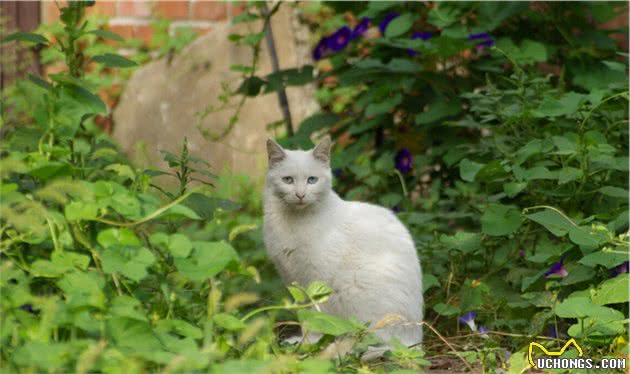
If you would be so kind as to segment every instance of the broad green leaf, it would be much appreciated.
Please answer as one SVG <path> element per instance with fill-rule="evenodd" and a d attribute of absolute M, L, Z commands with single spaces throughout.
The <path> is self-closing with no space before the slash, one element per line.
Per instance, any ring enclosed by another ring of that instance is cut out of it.
<path fill-rule="evenodd" d="M 629 277 L 627 273 L 618 275 L 615 277 L 607 280 L 600 284 L 592 298 L 594 303 L 600 305 L 623 303 L 627 304 L 630 299 L 629 282 Z"/>
<path fill-rule="evenodd" d="M 147 317 L 145 313 L 142 309 L 142 305 L 139 300 L 130 296 L 124 295 L 120 295 L 115 297 L 110 306 L 108 312 L 113 316 L 118 317 L 122 317 L 144 321 L 148 321 Z"/>
<path fill-rule="evenodd" d="M 250 231 L 255 230 L 259 227 L 258 226 L 257 224 L 246 224 L 242 225 L 239 225 L 233 228 L 230 232 L 228 236 L 228 241 L 233 241 L 237 236 L 241 234 Z"/>
<path fill-rule="evenodd" d="M 396 37 L 402 35 L 410 29 L 413 24 L 414 20 L 414 16 L 408 13 L 400 16 L 392 20 L 388 25 L 385 31 L 385 37 L 390 38 Z"/>
<path fill-rule="evenodd" d="M 137 66 L 139 65 L 137 63 L 122 56 L 115 54 L 110 53 L 106 53 L 102 55 L 93 56 L 92 60 L 96 62 L 101 63 L 108 67 L 112 67 L 127 68 Z"/>
<path fill-rule="evenodd" d="M 425 292 L 430 289 L 434 287 L 439 287 L 440 285 L 438 278 L 431 274 L 428 274 L 424 273 L 422 282 L 423 288 L 423 292 Z"/>
<path fill-rule="evenodd" d="M 102 231 L 97 235 L 97 242 L 105 248 L 110 248 L 122 246 L 129 246 L 136 247 L 141 245 L 140 241 L 132 231 L 126 228 L 122 228 L 118 229 L 114 228 L 110 228 Z"/>
<path fill-rule="evenodd" d="M 574 284 L 591 280 L 595 275 L 595 271 L 588 267 L 579 264 L 571 266 L 567 266 L 568 275 L 560 280 L 560 285 L 564 286 L 568 286 Z"/>
<path fill-rule="evenodd" d="M 216 324 L 225 329 L 232 331 L 236 331 L 244 329 L 247 325 L 239 319 L 231 315 L 224 313 L 220 313 L 213 316 L 213 320 Z"/>
<path fill-rule="evenodd" d="M 604 186 L 599 189 L 599 192 L 607 196 L 628 200 L 630 196 L 628 190 L 622 188 L 611 186 Z"/>
<path fill-rule="evenodd" d="M 372 116 L 387 113 L 397 106 L 402 102 L 402 96 L 399 92 L 393 96 L 389 97 L 381 102 L 377 102 L 371 103 L 366 107 L 365 112 L 365 116 Z"/>
<path fill-rule="evenodd" d="M 572 226 L 569 230 L 569 236 L 570 240 L 581 247 L 588 249 L 592 249 L 597 247 L 602 244 L 606 241 L 606 236 L 603 232 L 594 230 L 593 228 L 586 226 Z"/>
<path fill-rule="evenodd" d="M 604 248 L 603 250 L 594 252 L 587 255 L 580 260 L 579 259 L 579 263 L 592 267 L 599 265 L 609 269 L 619 265 L 628 260 L 629 256 L 629 253 L 620 253 L 620 251 L 613 251 L 608 248 Z"/>
<path fill-rule="evenodd" d="M 526 188 L 528 184 L 524 182 L 508 182 L 503 185 L 503 189 L 506 195 L 510 198 L 512 198 L 516 196 Z"/>
<path fill-rule="evenodd" d="M 182 204 L 176 204 L 163 213 L 158 217 L 161 219 L 182 219 L 201 220 L 202 218 L 192 209 Z"/>
<path fill-rule="evenodd" d="M 119 35 L 110 31 L 98 29 L 99 30 L 92 30 L 87 32 L 87 33 L 93 34 L 99 37 L 112 40 L 119 41 L 124 41 L 124 39 Z"/>
<path fill-rule="evenodd" d="M 303 326 L 303 328 L 311 332 L 317 332 L 329 335 L 337 336 L 349 333 L 361 331 L 365 328 L 362 324 L 356 321 L 345 319 L 335 316 L 312 310 L 300 309 L 297 314 L 299 320 Z"/>
<path fill-rule="evenodd" d="M 187 258 L 175 258 L 174 262 L 179 272 L 186 278 L 192 281 L 201 281 L 214 276 L 222 271 L 231 264 L 238 262 L 238 256 L 235 250 L 227 243 L 222 241 L 220 242 L 193 242 L 193 253 Z"/>
<path fill-rule="evenodd" d="M 569 220 L 559 213 L 554 210 L 549 209 L 545 209 L 531 214 L 527 214 L 526 217 L 531 220 L 538 223 L 543 226 L 557 237 L 561 237 L 567 234 L 574 226 Z"/>
<path fill-rule="evenodd" d="M 78 308 L 80 307 L 91 306 L 102 309 L 105 307 L 105 294 L 103 293 L 104 281 L 100 275 L 94 271 L 75 271 L 66 274 L 62 279 L 57 282 L 58 287 L 64 292 L 66 303 L 71 307 Z"/>
<path fill-rule="evenodd" d="M 18 41 L 34 43 L 48 44 L 49 42 L 45 37 L 39 34 L 27 32 L 18 31 L 8 35 L 2 39 L 2 43 L 13 41 Z"/>
<path fill-rule="evenodd" d="M 582 103 L 585 99 L 585 95 L 570 91 L 559 98 L 549 97 L 545 97 L 535 113 L 536 117 L 551 117 L 575 115 Z"/>
<path fill-rule="evenodd" d="M 299 86 L 304 85 L 313 81 L 313 67 L 309 65 L 306 65 L 299 68 L 292 68 L 279 71 L 268 75 L 265 79 L 267 83 L 265 87 L 264 93 L 274 92 L 288 86 Z"/>
<path fill-rule="evenodd" d="M 168 244 L 167 247 L 170 253 L 175 257 L 187 257 L 190 253 L 192 249 L 192 243 L 186 235 L 176 233 L 170 236 L 168 240 Z"/>
<path fill-rule="evenodd" d="M 434 7 L 432 7 L 427 16 L 427 22 L 437 27 L 442 28 L 449 26 L 457 21 L 462 11 L 452 4 L 446 3 L 436 3 Z"/>
<path fill-rule="evenodd" d="M 440 315 L 447 316 L 452 316 L 461 313 L 461 309 L 458 307 L 442 303 L 436 303 L 438 304 L 434 305 L 433 310 Z"/>
<path fill-rule="evenodd" d="M 557 172 L 558 182 L 559 184 L 563 184 L 580 179 L 583 175 L 583 174 L 582 170 L 576 168 L 570 167 L 566 167 L 561 169 Z"/>
<path fill-rule="evenodd" d="M 148 269 L 155 261 L 155 257 L 151 251 L 143 247 L 137 248 L 119 247 L 105 249 L 102 253 L 102 268 L 104 273 L 111 274 L 121 274 L 134 281 L 139 281 L 146 277 L 148 273 Z"/>
<path fill-rule="evenodd" d="M 481 234 L 477 233 L 463 232 L 461 231 L 451 236 L 445 235 L 441 235 L 440 240 L 442 243 L 450 249 L 455 249 L 460 251 L 464 253 L 472 253 L 481 248 Z"/>
<path fill-rule="evenodd" d="M 460 113 L 462 109 L 461 102 L 458 100 L 454 100 L 448 101 L 444 99 L 440 99 L 436 101 L 429 104 L 428 110 L 417 115 L 416 115 L 414 124 L 419 125 L 423 125 L 433 123 L 456 115 Z"/>
<path fill-rule="evenodd" d="M 459 165 L 460 175 L 462 179 L 469 182 L 473 182 L 477 173 L 483 168 L 485 164 L 477 163 L 466 158 L 461 160 Z"/>
<path fill-rule="evenodd" d="M 307 299 L 304 293 L 300 288 L 292 286 L 288 286 L 287 288 L 289 292 L 292 296 L 295 301 L 299 303 L 303 302 Z"/>
<path fill-rule="evenodd" d="M 607 308 L 594 304 L 588 297 L 570 297 L 555 306 L 555 311 L 556 315 L 562 318 L 583 318 L 591 316 L 595 317 L 598 315 L 605 314 Z"/>
<path fill-rule="evenodd" d="M 512 234 L 521 226 L 522 216 L 519 210 L 513 205 L 489 204 L 485 210 L 481 218 L 482 228 L 482 232 L 488 235 L 495 236 L 503 236 Z"/>
<path fill-rule="evenodd" d="M 92 220 L 96 218 L 98 214 L 98 207 L 95 202 L 83 201 L 73 201 L 64 207 L 64 212 L 67 220 L 71 221 L 88 220 Z"/>
<path fill-rule="evenodd" d="M 117 347 L 130 349 L 134 351 L 146 352 L 151 351 L 161 351 L 163 346 L 148 322 L 132 318 L 117 317 L 106 320 L 106 327 L 108 335 Z"/>
<path fill-rule="evenodd" d="M 324 283 L 319 281 L 314 281 L 307 286 L 306 293 L 311 299 L 316 300 L 322 301 L 326 297 L 334 292 L 334 290 Z"/>

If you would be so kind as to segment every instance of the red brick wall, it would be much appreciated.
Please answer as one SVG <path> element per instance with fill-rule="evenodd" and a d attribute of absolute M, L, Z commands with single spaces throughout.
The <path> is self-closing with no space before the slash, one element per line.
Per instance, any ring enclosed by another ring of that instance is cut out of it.
<path fill-rule="evenodd" d="M 239 14 L 245 6 L 240 2 L 189 0 L 170 1 L 156 0 L 97 0 L 95 5 L 89 9 L 87 13 L 99 14 L 109 17 L 110 30 L 126 38 L 138 38 L 148 43 L 152 36 L 151 22 L 158 19 L 166 19 L 171 20 L 171 28 L 186 27 L 192 27 L 196 32 L 203 33 L 210 31 L 216 23 L 227 22 L 234 16 Z M 59 13 L 56 3 L 52 1 L 42 1 L 41 18 L 43 23 L 49 23 L 58 19 Z M 57 1 L 61 6 L 63 1 Z"/>

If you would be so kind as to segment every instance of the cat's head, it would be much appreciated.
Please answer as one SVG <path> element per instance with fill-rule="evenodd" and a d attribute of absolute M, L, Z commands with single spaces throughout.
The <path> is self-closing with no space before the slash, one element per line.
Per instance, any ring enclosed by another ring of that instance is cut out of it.
<path fill-rule="evenodd" d="M 330 159 L 331 139 L 327 135 L 316 147 L 308 151 L 298 150 L 286 150 L 271 139 L 267 139 L 267 146 L 269 165 L 267 176 L 267 187 L 272 194 L 293 208 L 301 209 L 316 204 L 320 201 L 332 190 L 332 175 L 330 167 Z"/>

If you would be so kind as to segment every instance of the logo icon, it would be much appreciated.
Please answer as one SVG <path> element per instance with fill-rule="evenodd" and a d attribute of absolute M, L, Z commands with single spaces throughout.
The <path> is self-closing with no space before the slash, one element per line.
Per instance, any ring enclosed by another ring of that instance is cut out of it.
<path fill-rule="evenodd" d="M 572 338 L 566 342 L 564 346 L 558 351 L 550 351 L 545 348 L 542 344 L 535 342 L 530 342 L 528 352 L 528 358 L 530 365 L 534 368 L 538 368 L 533 358 L 533 351 L 534 347 L 538 347 L 545 355 L 555 357 L 559 357 L 572 345 L 577 349 L 579 358 L 583 356 L 583 352 L 581 347 L 577 343 L 574 338 Z"/>

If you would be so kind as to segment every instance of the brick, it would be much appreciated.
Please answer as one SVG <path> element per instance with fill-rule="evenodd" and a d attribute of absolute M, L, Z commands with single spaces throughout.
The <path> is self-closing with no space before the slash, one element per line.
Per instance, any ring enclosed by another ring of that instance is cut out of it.
<path fill-rule="evenodd" d="M 146 45 L 150 45 L 153 34 L 153 28 L 148 25 L 113 25 L 109 27 L 111 31 L 117 34 L 126 39 L 134 38 L 142 40 Z"/>
<path fill-rule="evenodd" d="M 155 5 L 156 14 L 160 17 L 171 19 L 188 19 L 189 15 L 189 1 L 157 1 Z"/>
<path fill-rule="evenodd" d="M 192 27 L 193 31 L 198 35 L 204 35 L 213 30 L 212 29 L 211 27 Z"/>
<path fill-rule="evenodd" d="M 191 4 L 192 6 L 192 18 L 196 20 L 210 20 L 215 21 L 226 20 L 228 12 L 227 10 L 228 4 L 224 2 L 196 1 Z"/>
<path fill-rule="evenodd" d="M 58 1 L 59 9 L 57 6 L 56 2 L 52 1 L 43 1 L 41 4 L 41 14 L 42 22 L 47 24 L 52 23 L 58 20 L 60 16 L 60 9 L 66 6 L 66 1 Z"/>
<path fill-rule="evenodd" d="M 89 14 L 95 14 L 103 16 L 112 17 L 116 16 L 116 1 L 107 0 L 105 1 L 96 1 L 93 7 L 88 7 L 86 13 Z"/>
<path fill-rule="evenodd" d="M 151 17 L 152 13 L 153 3 L 149 1 L 143 0 L 133 0 L 131 1 L 118 1 L 118 11 L 117 15 L 121 17 L 146 18 Z"/>
<path fill-rule="evenodd" d="M 247 6 L 246 2 L 242 2 L 238 1 L 238 2 L 231 1 L 230 0 L 229 5 L 231 8 L 231 17 L 234 17 L 239 15 L 245 12 L 247 8 Z"/>

